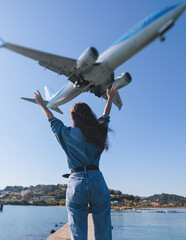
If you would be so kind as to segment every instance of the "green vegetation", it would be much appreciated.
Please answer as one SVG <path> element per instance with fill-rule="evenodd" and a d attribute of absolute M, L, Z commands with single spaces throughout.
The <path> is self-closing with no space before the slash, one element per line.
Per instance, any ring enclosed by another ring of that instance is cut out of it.
<path fill-rule="evenodd" d="M 29 205 L 46 206 L 50 206 L 65 205 L 66 190 L 67 186 L 66 184 L 59 184 L 55 185 L 39 185 L 27 187 L 19 186 L 8 186 L 6 187 L 2 190 L 0 190 L 0 201 L 5 204 L 18 205 Z"/>
<path fill-rule="evenodd" d="M 0 191 L 0 202 L 5 204 L 18 205 L 25 205 L 48 206 L 65 206 L 65 202 L 67 185 L 65 184 L 59 184 L 55 185 L 39 185 L 26 187 L 20 186 L 8 186 L 4 189 Z M 110 195 L 113 208 L 135 208 L 158 207 L 186 207 L 186 197 L 179 196 L 172 194 L 166 194 L 164 193 L 160 194 L 156 194 L 147 198 L 142 199 L 138 196 L 129 195 L 127 194 L 123 194 L 120 190 L 116 190 L 110 189 Z"/>
<path fill-rule="evenodd" d="M 156 194 L 147 198 L 147 201 L 152 202 L 159 204 L 160 207 L 186 207 L 186 197 L 180 196 L 173 194 L 161 193 L 163 194 Z"/>
<path fill-rule="evenodd" d="M 169 194 L 163 193 L 160 195 L 161 194 L 156 194 L 152 196 L 151 196 L 147 199 L 150 200 L 152 202 L 153 202 L 157 201 L 162 203 L 163 204 L 168 204 L 173 202 L 186 203 L 186 198 L 184 197 L 173 194 Z"/>

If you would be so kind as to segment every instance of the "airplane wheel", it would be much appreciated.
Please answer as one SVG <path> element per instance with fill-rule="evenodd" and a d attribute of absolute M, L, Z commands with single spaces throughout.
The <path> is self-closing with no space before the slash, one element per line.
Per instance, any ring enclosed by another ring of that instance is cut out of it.
<path fill-rule="evenodd" d="M 78 81 L 77 81 L 74 83 L 76 87 L 80 88 L 82 85 L 82 83 Z"/>
<path fill-rule="evenodd" d="M 100 97 L 103 95 L 99 92 L 95 92 L 95 96 Z"/>
<path fill-rule="evenodd" d="M 160 36 L 160 39 L 162 42 L 165 41 L 165 37 L 164 36 Z"/>

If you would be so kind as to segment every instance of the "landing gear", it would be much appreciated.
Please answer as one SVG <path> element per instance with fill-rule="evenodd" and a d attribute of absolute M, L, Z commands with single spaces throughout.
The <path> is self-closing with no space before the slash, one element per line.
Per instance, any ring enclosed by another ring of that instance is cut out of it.
<path fill-rule="evenodd" d="M 102 93 L 100 92 L 95 92 L 95 96 L 100 97 L 102 96 Z"/>
<path fill-rule="evenodd" d="M 80 87 L 89 85 L 89 81 L 85 80 L 81 77 L 82 78 L 78 78 L 74 83 L 76 86 L 76 87 L 80 88 Z"/>
<path fill-rule="evenodd" d="M 163 41 L 161 42 L 165 41 L 165 37 L 162 35 L 160 35 L 160 41 Z"/>
<path fill-rule="evenodd" d="M 80 75 L 80 77 L 78 77 L 74 84 L 77 85 L 75 86 L 79 88 L 83 86 L 85 82 L 84 78 Z"/>
<path fill-rule="evenodd" d="M 103 92 L 101 91 L 101 87 L 99 86 L 91 85 L 92 90 L 91 88 L 90 92 L 95 94 L 95 96 L 100 97 L 102 96 Z"/>
<path fill-rule="evenodd" d="M 74 83 L 76 87 L 80 88 L 81 86 L 82 88 L 83 82 L 84 81 L 76 80 L 78 81 L 74 81 L 76 82 Z"/>

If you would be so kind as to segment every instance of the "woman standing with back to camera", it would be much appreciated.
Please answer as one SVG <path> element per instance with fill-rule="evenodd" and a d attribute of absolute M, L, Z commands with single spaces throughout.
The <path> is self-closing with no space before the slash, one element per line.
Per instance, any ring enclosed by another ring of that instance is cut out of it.
<path fill-rule="evenodd" d="M 90 108 L 86 103 L 78 102 L 72 106 L 70 112 L 72 123 L 72 127 L 66 127 L 61 120 L 55 118 L 50 110 L 45 105 L 39 90 L 35 95 L 35 99 L 42 109 L 49 121 L 53 132 L 56 138 L 64 150 L 67 156 L 68 165 L 71 171 L 69 179 L 66 197 L 66 205 L 68 213 L 68 221 L 71 232 L 71 239 L 76 240 L 87 240 L 87 231 L 88 225 L 87 221 L 88 213 L 88 203 L 90 207 L 94 221 L 95 237 L 96 240 L 112 240 L 110 211 L 111 207 L 109 191 L 102 174 L 99 170 L 99 165 L 100 157 L 104 149 L 108 149 L 107 141 L 108 125 L 110 117 L 109 116 L 113 97 L 117 94 L 117 90 L 114 86 L 109 90 L 107 88 L 107 95 L 108 99 L 102 117 L 98 119 L 96 117 Z"/>

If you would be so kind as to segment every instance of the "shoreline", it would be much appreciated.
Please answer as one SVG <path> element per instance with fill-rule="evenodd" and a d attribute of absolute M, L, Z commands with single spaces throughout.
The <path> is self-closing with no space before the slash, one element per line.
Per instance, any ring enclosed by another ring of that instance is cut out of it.
<path fill-rule="evenodd" d="M 166 209 L 186 209 L 186 207 L 176 207 L 166 206 L 150 207 L 151 206 L 147 207 L 133 207 L 117 206 L 111 206 L 111 210 L 142 210 L 155 209 L 159 209 L 163 208 Z M 62 205 L 35 205 L 31 204 L 27 205 L 23 205 L 17 204 L 19 205 L 13 204 L 3 204 L 4 206 L 8 205 L 6 206 L 27 206 L 34 207 L 32 206 L 37 207 L 59 207 L 66 208 L 66 206 Z"/>
<path fill-rule="evenodd" d="M 168 206 L 164 207 L 166 206 L 151 207 L 150 206 L 148 207 L 111 207 L 111 209 L 116 210 L 131 210 L 135 209 L 138 210 L 142 209 L 140 210 L 144 209 L 142 210 L 155 209 L 160 209 L 162 208 L 167 209 L 165 208 L 170 209 L 186 209 L 186 207 L 174 207 Z"/>

